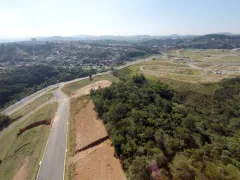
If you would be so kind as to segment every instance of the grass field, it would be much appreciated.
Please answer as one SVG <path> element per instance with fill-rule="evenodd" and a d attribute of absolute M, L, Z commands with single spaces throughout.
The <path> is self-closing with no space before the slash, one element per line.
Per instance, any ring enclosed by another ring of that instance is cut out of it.
<path fill-rule="evenodd" d="M 177 75 L 172 74 L 165 77 L 157 77 L 153 75 L 145 74 L 144 74 L 146 78 L 150 81 L 160 81 L 167 84 L 172 88 L 177 91 L 193 91 L 204 94 L 208 95 L 213 94 L 216 89 L 219 88 L 218 84 L 216 83 L 204 83 L 206 84 L 198 83 L 192 83 L 197 80 L 198 77 L 190 76 L 185 76 Z M 135 66 L 127 67 L 125 68 L 120 70 L 120 77 L 127 79 L 132 76 L 138 74 L 142 72 L 140 71 L 139 70 L 139 65 L 133 65 Z"/>
<path fill-rule="evenodd" d="M 97 81 L 104 80 L 108 80 L 112 82 L 117 82 L 118 80 L 118 78 L 117 78 L 111 74 L 105 74 L 107 75 L 98 76 L 94 76 L 92 81 L 89 80 L 89 78 L 82 80 L 72 83 L 65 85 L 62 89 L 63 92 L 69 96 L 71 93 L 81 88 Z"/>
<path fill-rule="evenodd" d="M 26 105 L 22 108 L 15 112 L 11 115 L 9 116 L 13 119 L 17 119 L 15 118 L 21 117 L 27 114 L 38 107 L 40 105 L 46 102 L 52 98 L 53 96 L 54 95 L 50 92 L 46 94 L 45 94 L 42 96 L 36 99 L 30 103 Z"/>
<path fill-rule="evenodd" d="M 195 60 L 199 60 L 205 62 L 210 62 L 215 63 L 213 62 L 230 63 L 240 63 L 240 52 L 233 52 L 230 50 L 212 49 L 203 50 L 191 49 L 182 49 L 178 51 L 179 53 L 178 55 L 177 50 L 172 50 L 168 52 L 171 55 L 175 57 L 180 57 L 194 61 Z"/>
<path fill-rule="evenodd" d="M 222 79 L 235 77 L 240 76 L 240 52 L 232 52 L 231 50 L 211 49 L 206 50 L 190 49 L 186 49 L 176 50 L 177 49 L 168 51 L 168 56 L 167 54 L 158 59 L 153 60 L 133 65 L 127 68 L 121 69 L 120 72 L 121 77 L 126 79 L 134 75 L 143 73 L 144 75 L 149 77 L 164 78 L 178 80 L 184 82 L 202 83 L 217 82 L 222 80 Z"/>
<path fill-rule="evenodd" d="M 207 68 L 212 66 L 212 64 L 208 63 L 197 63 L 195 64 L 194 65 L 201 68 Z"/>
<path fill-rule="evenodd" d="M 0 166 L 0 179 L 4 180 L 8 180 L 12 179 L 18 170 L 25 164 L 25 171 L 26 171 L 24 179 L 33 180 L 35 179 L 37 174 L 39 163 L 41 159 L 47 140 L 50 130 L 50 126 L 43 125 L 31 129 L 25 132 L 17 137 L 17 133 L 19 129 L 24 127 L 34 122 L 48 118 L 53 118 L 57 107 L 57 103 L 54 103 L 47 105 L 28 118 L 3 137 L 0 141 L 1 146 L 0 147 L 0 159 L 2 160 L 2 164 Z M 26 162 L 26 158 L 30 159 L 26 165 L 25 162 Z"/>
<path fill-rule="evenodd" d="M 167 66 L 182 67 L 187 67 L 189 66 L 185 64 L 181 64 L 173 63 L 166 61 L 162 61 L 155 60 L 151 61 L 139 63 L 139 65 L 154 65 Z"/>

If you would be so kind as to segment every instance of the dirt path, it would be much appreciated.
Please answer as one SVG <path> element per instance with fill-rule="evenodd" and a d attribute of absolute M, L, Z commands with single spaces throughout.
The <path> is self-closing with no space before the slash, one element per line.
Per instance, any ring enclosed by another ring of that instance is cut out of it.
<path fill-rule="evenodd" d="M 70 158 L 70 163 L 75 165 L 74 175 L 73 179 L 78 180 L 125 180 L 126 178 L 121 166 L 119 159 L 114 157 L 114 149 L 111 145 L 108 135 L 102 120 L 98 119 L 94 107 L 92 100 L 79 100 L 77 106 L 79 110 L 78 110 L 74 117 L 75 121 L 76 143 L 75 151 L 75 155 Z M 100 141 L 92 145 L 90 144 L 100 140 Z M 76 150 L 82 150 L 79 152 Z"/>
<path fill-rule="evenodd" d="M 113 83 L 107 80 L 101 80 L 103 81 L 98 81 L 82 88 L 73 93 L 71 97 L 76 97 L 83 96 L 89 94 L 91 89 L 98 89 L 99 87 L 101 88 L 108 87 Z"/>
<path fill-rule="evenodd" d="M 26 179 L 27 171 L 29 169 L 27 169 L 29 162 L 29 157 L 25 157 L 27 158 L 25 159 L 23 164 L 19 170 L 17 171 L 12 180 L 25 180 Z"/>

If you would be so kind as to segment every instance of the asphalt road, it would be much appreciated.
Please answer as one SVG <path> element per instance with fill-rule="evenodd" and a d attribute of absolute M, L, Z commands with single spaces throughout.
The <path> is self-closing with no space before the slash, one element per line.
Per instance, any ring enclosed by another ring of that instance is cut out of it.
<path fill-rule="evenodd" d="M 65 158 L 67 143 L 67 128 L 68 124 L 69 108 L 69 98 L 62 92 L 60 88 L 58 88 L 54 93 L 55 97 L 57 100 L 59 104 L 58 103 L 58 108 L 56 114 L 49 137 L 43 157 L 42 161 L 40 165 L 39 171 L 37 176 L 37 180 L 63 180 L 64 178 Z"/>

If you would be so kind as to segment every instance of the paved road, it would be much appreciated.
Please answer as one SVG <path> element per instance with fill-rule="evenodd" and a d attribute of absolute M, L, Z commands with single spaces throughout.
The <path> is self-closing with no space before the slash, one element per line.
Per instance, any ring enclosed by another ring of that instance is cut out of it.
<path fill-rule="evenodd" d="M 50 103 L 55 101 L 55 99 L 53 98 L 48 101 L 42 104 L 35 109 L 24 116 L 15 122 L 10 125 L 2 131 L 0 133 L 0 139 L 4 136 L 15 127 L 25 120 L 30 116 L 39 110 L 43 107 Z"/>
<path fill-rule="evenodd" d="M 43 157 L 37 177 L 37 180 L 63 180 L 64 178 L 65 158 L 67 143 L 67 128 L 68 124 L 69 108 L 69 99 L 61 90 L 61 88 L 58 88 L 54 93 L 55 97 L 58 101 L 58 108 L 57 110 L 55 119 L 52 125 L 52 128 L 49 137 L 48 141 Z"/>
<path fill-rule="evenodd" d="M 38 91 L 22 99 L 16 103 L 5 109 L 2 113 L 8 115 L 10 115 L 23 107 L 28 104 L 32 102 L 36 99 L 43 95 L 47 92 L 58 86 L 56 85 L 52 85 L 48 87 Z"/>

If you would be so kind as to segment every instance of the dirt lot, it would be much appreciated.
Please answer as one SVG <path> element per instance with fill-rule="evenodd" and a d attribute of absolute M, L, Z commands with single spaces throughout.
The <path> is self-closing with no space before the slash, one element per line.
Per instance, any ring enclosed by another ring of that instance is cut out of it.
<path fill-rule="evenodd" d="M 89 94 L 91 89 L 98 89 L 99 87 L 101 88 L 108 87 L 113 83 L 107 80 L 101 80 L 103 81 L 98 81 L 91 84 L 80 89 L 73 93 L 71 97 L 76 97 L 83 96 Z"/>
<path fill-rule="evenodd" d="M 76 168 L 75 173 L 74 179 L 79 180 L 125 180 L 126 178 L 121 167 L 119 160 L 117 159 L 113 156 L 114 152 L 114 148 L 110 146 L 110 140 L 107 140 L 102 143 L 89 149 L 79 153 L 72 158 L 72 162 L 76 164 L 75 167 Z"/>
<path fill-rule="evenodd" d="M 75 115 L 76 120 L 75 123 L 76 121 L 75 127 L 76 125 L 76 150 L 80 149 L 89 144 L 93 142 L 108 135 L 104 127 L 104 125 L 102 121 L 97 119 L 97 117 L 96 113 L 93 108 L 94 108 L 94 105 L 92 101 L 89 101 L 83 100 L 79 102 L 84 104 L 81 106 L 85 106 Z"/>
<path fill-rule="evenodd" d="M 121 166 L 119 159 L 114 157 L 114 150 L 109 139 L 104 137 L 108 135 L 102 120 L 98 119 L 96 113 L 94 109 L 94 105 L 92 100 L 77 100 L 77 104 L 75 104 L 75 109 L 73 114 L 73 118 L 74 122 L 69 123 L 74 123 L 75 137 L 75 146 L 73 150 L 73 156 L 69 158 L 69 166 L 73 167 L 73 174 L 71 178 L 78 180 L 125 180 L 126 178 Z M 88 88 L 82 88 L 84 92 L 91 90 Z M 89 147 L 87 145 L 97 141 L 99 141 Z M 85 94 L 79 91 L 78 90 L 79 94 Z M 85 149 L 79 152 L 77 152 L 81 149 Z M 99 83 L 95 86 L 98 87 Z M 102 140 L 100 139 L 105 138 Z"/>
<path fill-rule="evenodd" d="M 25 180 L 26 178 L 27 171 L 28 169 L 27 168 L 29 163 L 29 159 L 30 159 L 28 155 L 24 161 L 22 166 L 21 167 L 16 173 L 13 178 L 13 180 Z"/>

